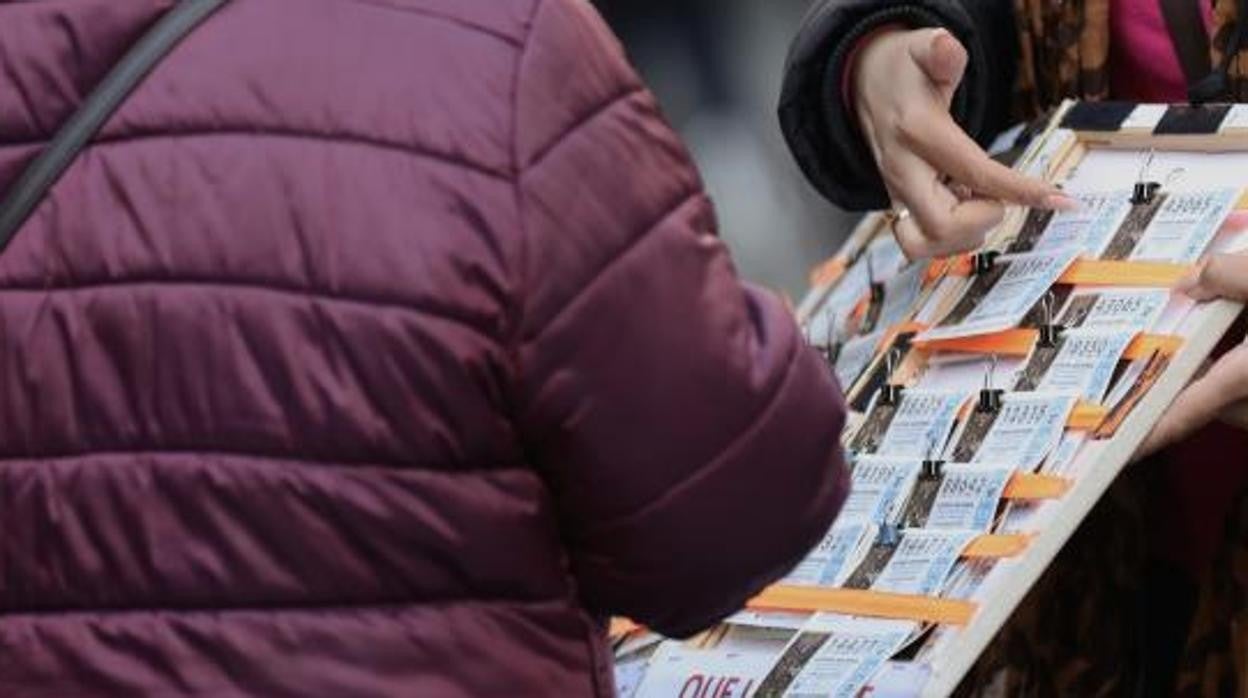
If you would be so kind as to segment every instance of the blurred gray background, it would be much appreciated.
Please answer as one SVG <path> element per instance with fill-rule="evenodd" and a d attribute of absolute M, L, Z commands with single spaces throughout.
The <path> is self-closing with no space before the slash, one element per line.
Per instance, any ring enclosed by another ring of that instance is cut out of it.
<path fill-rule="evenodd" d="M 592 0 L 623 40 L 631 57 L 660 100 L 669 119 L 688 142 L 718 209 L 722 236 L 732 248 L 741 273 L 752 280 L 800 299 L 806 288 L 808 268 L 835 251 L 855 220 L 820 197 L 806 182 L 786 149 L 775 113 L 788 45 L 810 0 Z"/>

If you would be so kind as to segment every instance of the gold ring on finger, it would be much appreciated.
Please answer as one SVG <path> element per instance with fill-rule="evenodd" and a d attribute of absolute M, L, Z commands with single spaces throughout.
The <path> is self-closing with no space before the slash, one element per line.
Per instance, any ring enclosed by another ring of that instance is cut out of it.
<path fill-rule="evenodd" d="M 910 218 L 911 214 L 908 208 L 902 207 L 886 212 L 886 217 L 890 228 L 894 235 L 898 234 L 898 228 L 899 224 Z"/>

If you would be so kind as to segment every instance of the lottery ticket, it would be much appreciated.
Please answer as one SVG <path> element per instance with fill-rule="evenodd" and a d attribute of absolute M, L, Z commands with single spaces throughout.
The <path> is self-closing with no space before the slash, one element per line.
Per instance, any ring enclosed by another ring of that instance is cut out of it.
<path fill-rule="evenodd" d="M 759 686 L 755 698 L 854 698 L 889 658 L 898 652 L 917 627 L 916 622 L 850 617 L 827 614 L 814 614 L 804 629 L 794 637 Z"/>
<path fill-rule="evenodd" d="M 1081 252 L 1076 247 L 1057 251 L 1002 257 L 996 264 L 1006 265 L 1004 271 L 996 282 L 975 304 L 966 316 L 953 324 L 945 324 L 919 334 L 917 339 L 924 341 L 947 339 L 998 332 L 1017 326 L 1045 295 Z"/>

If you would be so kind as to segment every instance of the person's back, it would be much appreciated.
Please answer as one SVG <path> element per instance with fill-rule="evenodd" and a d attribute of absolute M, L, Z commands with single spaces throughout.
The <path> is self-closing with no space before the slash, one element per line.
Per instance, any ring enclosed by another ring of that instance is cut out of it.
<path fill-rule="evenodd" d="M 737 283 L 695 172 L 605 29 L 582 0 L 234 0 L 173 52 L 104 128 L 0 257 L 0 696 L 20 698 L 127 696 L 293 697 L 610 695 L 612 678 L 600 621 L 618 613 L 676 635 L 696 631 L 730 612 L 792 565 L 824 533 L 844 495 L 839 392 L 778 301 Z M 0 192 L 143 31 L 171 5 L 170 0 L 44 0 L 0 5 Z"/>

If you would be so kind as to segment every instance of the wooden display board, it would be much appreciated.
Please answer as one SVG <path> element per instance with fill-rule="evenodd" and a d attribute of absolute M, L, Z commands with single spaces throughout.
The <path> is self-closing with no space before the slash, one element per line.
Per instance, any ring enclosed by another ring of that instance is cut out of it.
<path fill-rule="evenodd" d="M 1039 467 L 1020 468 L 1005 486 L 991 527 L 968 540 L 960 555 L 963 560 L 988 559 L 991 569 L 970 596 L 956 598 L 885 593 L 861 588 L 777 585 L 750 604 L 759 616 L 744 622 L 767 626 L 767 613 L 796 612 L 920 621 L 939 632 L 912 633 L 907 643 L 921 668 L 890 661 L 888 668 L 903 677 L 886 686 L 867 683 L 886 695 L 950 695 L 1133 456 L 1144 439 L 1186 384 L 1194 377 L 1243 310 L 1239 304 L 1219 300 L 1187 309 L 1164 334 L 1139 333 L 1116 359 L 1115 380 L 1123 384 L 1116 400 L 1103 405 L 1081 401 L 1068 415 L 1064 430 L 1089 435 L 1074 452 L 1069 480 L 1042 474 Z M 1162 191 L 1223 191 L 1220 229 L 1229 210 L 1248 216 L 1248 108 L 1065 103 L 1016 164 L 1018 169 L 1076 191 L 1130 189 L 1138 182 L 1156 180 Z M 919 333 L 914 341 L 922 368 L 882 363 L 899 335 L 913 331 L 917 311 L 900 326 L 875 328 L 870 336 L 883 335 L 873 357 L 845 387 L 854 410 L 846 434 L 846 447 L 854 445 L 890 385 L 904 387 L 937 357 L 959 352 L 978 357 L 1001 354 L 1037 352 L 1037 330 L 1026 325 L 945 341 L 936 333 Z M 848 303 L 838 288 L 876 240 L 891 234 L 884 214 L 866 215 L 839 253 L 812 271 L 812 288 L 796 312 L 814 345 L 826 331 L 829 362 L 834 362 L 832 346 L 844 349 L 847 341 L 830 339 L 841 318 L 886 304 L 872 283 L 870 297 Z M 1167 290 L 1194 268 L 1191 261 L 1125 259 L 1111 254 L 1128 227 L 1129 214 L 1122 214 L 1097 259 L 1083 257 L 1064 267 L 1056 283 L 1068 290 L 1150 287 L 1175 302 Z M 922 284 L 930 301 L 934 286 L 961 283 L 953 303 L 963 303 L 972 291 L 977 255 L 931 263 Z M 802 667 L 784 663 L 799 639 L 791 639 L 763 678 L 757 668 L 767 663 L 754 658 L 744 694 L 783 695 Z M 1047 513 L 1038 529 L 1024 533 L 999 531 L 1007 501 L 1046 500 Z M 988 240 L 984 250 L 1009 252 L 1036 222 L 1036 212 L 1013 208 Z M 1243 249 L 1248 231 L 1217 238 L 1223 249 Z M 669 694 L 658 680 L 641 683 L 639 698 Z M 1150 233 L 1159 204 L 1129 244 L 1143 245 L 1145 227 Z M 774 675 L 787 673 L 778 692 L 767 692 Z M 966 428 L 971 405 L 964 405 L 957 423 Z M 814 330 L 820 315 L 837 317 L 826 325 Z M 816 629 L 835 637 L 836 630 Z M 1126 365 L 1141 369 L 1132 375 Z"/>
<path fill-rule="evenodd" d="M 1031 541 L 1025 553 L 1017 559 L 1001 562 L 1003 577 L 982 600 L 970 621 L 948 645 L 948 651 L 931 665 L 932 674 L 923 696 L 947 696 L 958 684 L 1124 468 L 1128 466 L 1140 444 L 1186 384 L 1190 382 L 1240 314 L 1243 305 L 1227 301 L 1218 301 L 1198 306 L 1184 324 L 1182 333 L 1185 341 L 1155 385 L 1150 389 L 1111 439 L 1089 443 L 1079 457 L 1091 464 L 1063 498 L 1060 511 Z M 1075 103 L 1068 103 L 1057 113 L 1050 128 L 1037 139 L 1018 166 L 1051 182 L 1062 183 L 1093 151 L 1104 150 L 1209 153 L 1248 152 L 1248 129 L 1233 128 L 1217 132 L 1154 134 L 1147 125 L 1106 130 L 1084 131 L 1060 128 Z M 878 234 L 887 234 L 887 222 L 882 214 L 867 215 L 830 266 L 835 266 Z M 1025 221 L 1020 211 L 1014 211 L 988 243 L 1016 235 Z M 828 288 L 814 287 L 803 302 L 800 313 L 813 313 Z M 1241 186 L 1248 186 L 1248 167 L 1243 168 Z M 1136 172 L 1118 172 L 1120 177 L 1136 177 Z"/>

